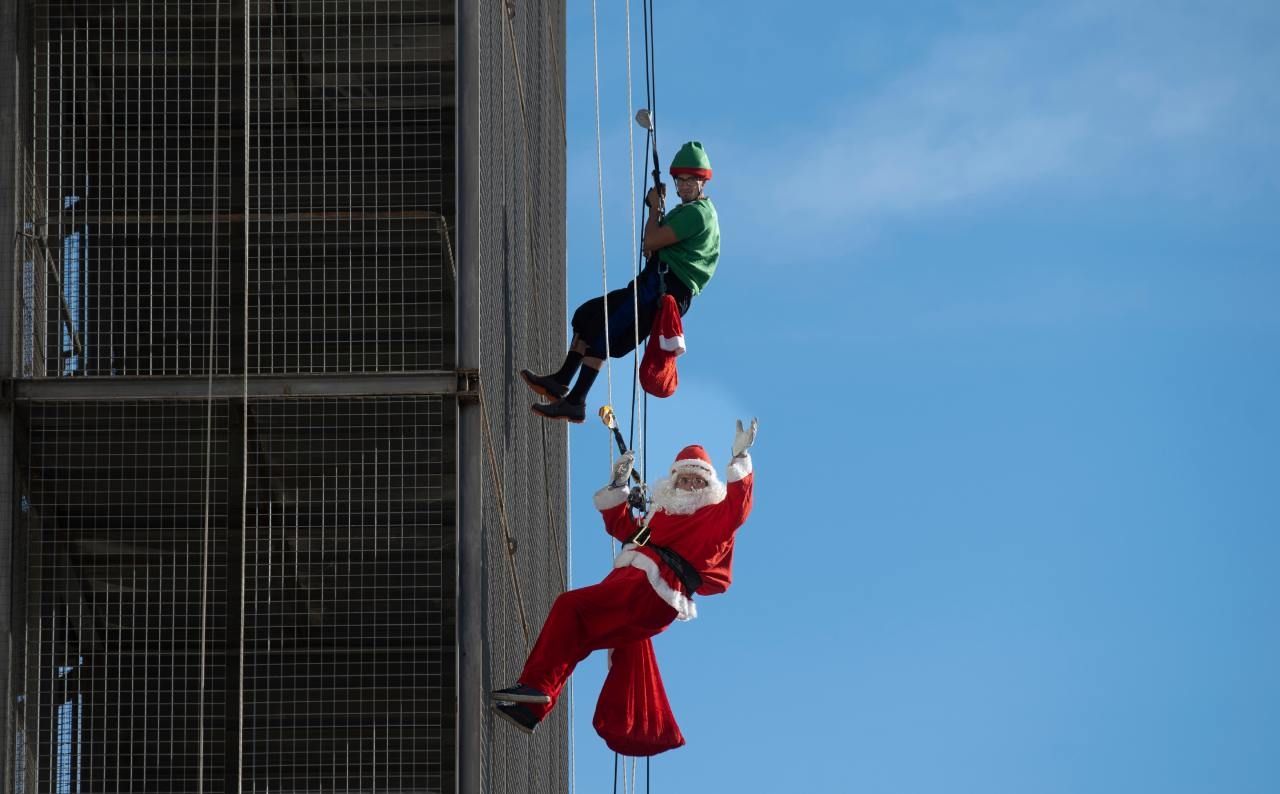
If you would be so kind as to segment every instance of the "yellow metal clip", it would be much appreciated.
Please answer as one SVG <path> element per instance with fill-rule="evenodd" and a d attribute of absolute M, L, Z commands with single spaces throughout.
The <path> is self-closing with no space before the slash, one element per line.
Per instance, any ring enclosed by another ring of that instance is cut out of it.
<path fill-rule="evenodd" d="M 645 546 L 650 538 L 650 531 L 648 525 L 648 517 L 646 516 L 642 521 L 639 529 L 632 538 L 630 542 L 637 547 Z"/>

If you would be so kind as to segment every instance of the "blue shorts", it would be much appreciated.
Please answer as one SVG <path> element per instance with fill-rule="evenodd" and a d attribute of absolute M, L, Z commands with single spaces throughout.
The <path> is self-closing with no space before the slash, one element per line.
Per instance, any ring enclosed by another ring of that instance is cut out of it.
<path fill-rule="evenodd" d="M 603 308 L 607 304 L 609 354 L 613 357 L 624 356 L 636 347 L 636 303 L 638 307 L 639 340 L 647 339 L 660 303 L 662 280 L 655 256 L 635 280 L 622 288 L 608 292 L 607 299 L 594 298 L 580 305 L 572 317 L 572 331 L 588 345 L 586 357 L 605 358 L 605 316 Z M 679 313 L 683 317 L 691 305 L 693 292 L 668 269 L 665 275 L 666 292 L 675 299 Z M 633 284 L 638 293 L 633 298 Z"/>

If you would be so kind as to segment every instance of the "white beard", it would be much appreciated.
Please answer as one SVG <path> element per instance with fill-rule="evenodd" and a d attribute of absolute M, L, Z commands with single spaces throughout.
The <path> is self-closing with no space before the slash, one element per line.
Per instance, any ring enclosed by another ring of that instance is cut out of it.
<path fill-rule="evenodd" d="M 675 488 L 670 477 L 657 481 L 652 490 L 652 502 L 654 510 L 676 515 L 690 515 L 703 507 L 721 502 L 726 496 L 725 486 L 717 480 L 700 489 L 687 491 Z"/>

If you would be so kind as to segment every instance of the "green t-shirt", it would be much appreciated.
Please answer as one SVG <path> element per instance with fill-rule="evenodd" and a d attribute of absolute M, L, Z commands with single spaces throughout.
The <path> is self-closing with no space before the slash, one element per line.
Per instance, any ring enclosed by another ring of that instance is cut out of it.
<path fill-rule="evenodd" d="M 685 285 L 696 295 L 705 287 L 715 273 L 719 257 L 720 239 L 717 214 L 710 199 L 704 198 L 676 206 L 665 215 L 663 225 L 672 229 L 676 236 L 677 242 L 658 251 L 660 258 Z"/>

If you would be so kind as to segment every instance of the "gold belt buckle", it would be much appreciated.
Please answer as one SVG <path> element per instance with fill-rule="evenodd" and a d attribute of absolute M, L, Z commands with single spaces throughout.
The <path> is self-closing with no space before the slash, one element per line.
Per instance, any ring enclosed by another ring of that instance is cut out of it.
<path fill-rule="evenodd" d="M 648 525 L 646 524 L 641 526 L 641 527 L 633 537 L 631 541 L 636 547 L 642 547 L 646 545 L 650 537 L 650 531 Z"/>

